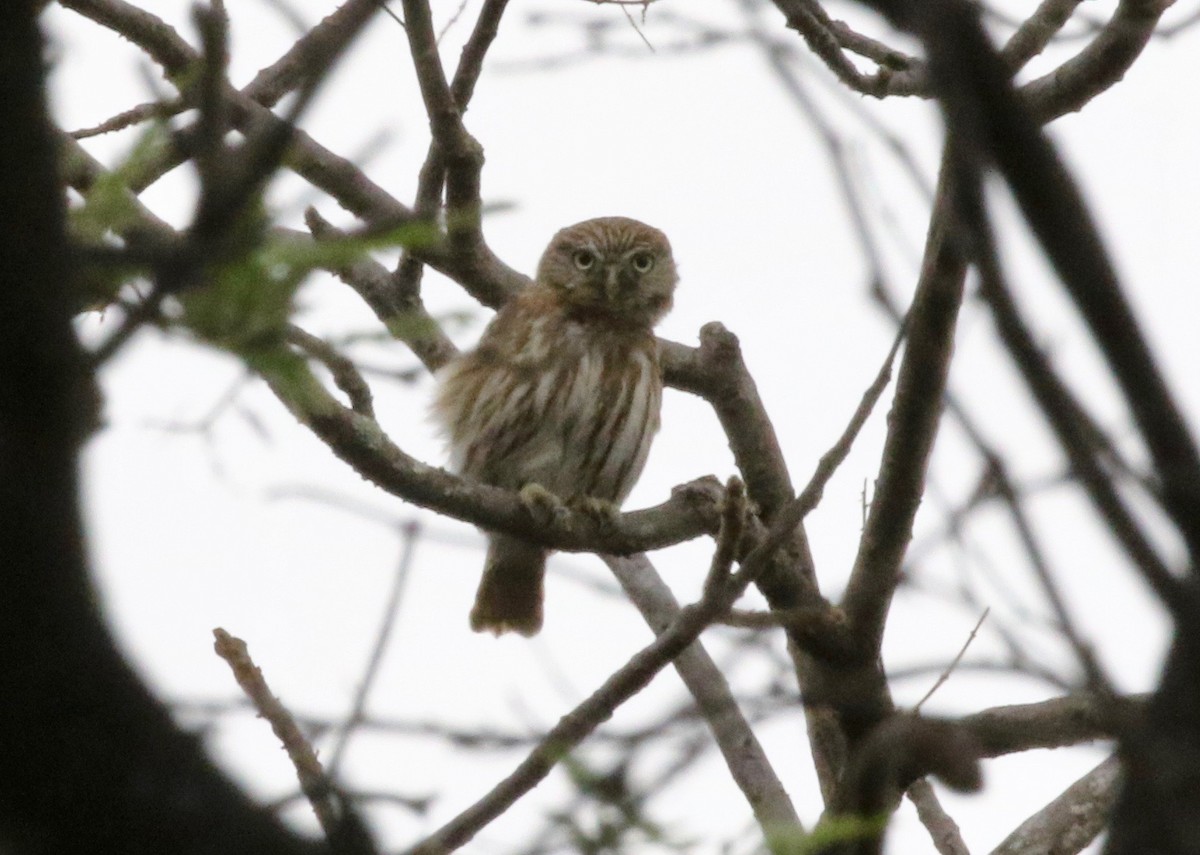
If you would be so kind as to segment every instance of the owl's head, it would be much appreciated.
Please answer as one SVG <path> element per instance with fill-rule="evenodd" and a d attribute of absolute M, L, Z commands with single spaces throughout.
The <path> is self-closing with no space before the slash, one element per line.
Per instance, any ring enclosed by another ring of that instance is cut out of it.
<path fill-rule="evenodd" d="M 582 314 L 599 315 L 625 323 L 651 327 L 670 309 L 678 277 L 669 242 L 662 232 L 636 220 L 623 217 L 603 217 L 585 221 L 560 230 L 554 237 L 542 257 L 537 270 L 537 284 L 551 289 L 567 307 Z"/>

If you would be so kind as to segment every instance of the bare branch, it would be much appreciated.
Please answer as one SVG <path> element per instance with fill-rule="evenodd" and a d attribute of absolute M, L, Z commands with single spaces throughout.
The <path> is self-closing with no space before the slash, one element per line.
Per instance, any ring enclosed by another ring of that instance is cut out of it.
<path fill-rule="evenodd" d="M 1179 582 L 1146 534 L 1097 458 L 1094 437 L 1085 427 L 1091 421 L 1080 416 L 1081 405 L 1059 377 L 1037 345 L 1033 336 L 994 264 L 988 264 L 991 274 L 983 277 L 981 292 L 992 310 L 998 334 L 1025 380 L 1071 463 L 1072 472 L 1080 481 L 1097 512 L 1106 523 L 1108 530 L 1121 545 L 1133 564 L 1156 592 L 1167 602 L 1178 602 L 1180 595 Z"/>
<path fill-rule="evenodd" d="M 368 385 L 352 361 L 341 354 L 325 341 L 308 333 L 297 326 L 289 325 L 287 332 L 288 341 L 300 348 L 303 352 L 319 361 L 330 371 L 335 384 L 349 398 L 352 411 L 370 419 L 375 419 L 372 394 Z"/>
<path fill-rule="evenodd" d="M 791 528 L 784 519 L 775 523 L 760 544 L 751 551 L 727 585 L 707 591 L 701 600 L 680 610 L 676 618 L 654 641 L 636 654 L 587 699 L 559 721 L 526 759 L 506 778 L 481 799 L 408 852 L 412 855 L 432 855 L 454 850 L 465 843 L 545 778 L 557 762 L 577 745 L 619 706 L 641 690 L 669 663 L 681 654 L 717 616 L 727 610 L 772 558 L 773 552 L 789 538 Z"/>
<path fill-rule="evenodd" d="M 499 23 L 508 0 L 485 0 L 472 32 L 463 48 L 453 79 L 449 85 L 450 96 L 461 114 L 466 111 L 483 67 L 485 57 L 498 32 Z M 426 158 L 419 172 L 414 208 L 417 215 L 434 223 L 439 210 L 446 177 L 446 160 L 443 148 L 438 138 L 434 137 L 430 142 Z M 420 289 L 424 266 L 418 254 L 404 252 L 391 283 L 398 299 L 406 302 L 419 301 Z"/>
<path fill-rule="evenodd" d="M 793 487 L 774 428 L 758 393 L 756 384 L 742 358 L 738 338 L 719 323 L 709 323 L 700 330 L 700 347 L 694 349 L 667 342 L 660 342 L 666 380 L 673 386 L 699 395 L 711 404 L 723 429 L 751 499 L 757 505 L 764 520 L 770 521 L 793 496 Z M 815 570 L 804 531 L 798 520 L 794 529 L 794 543 L 787 561 L 783 556 L 759 578 L 758 586 L 774 609 L 782 610 L 821 601 L 816 585 Z"/>
<path fill-rule="evenodd" d="M 457 354 L 457 349 L 434 318 L 428 315 L 418 289 L 397 287 L 394 277 L 378 262 L 368 257 L 364 257 L 331 271 L 358 293 L 392 335 L 407 344 L 427 368 L 432 372 L 443 366 Z M 344 233 L 333 226 L 314 209 L 309 207 L 305 215 L 306 224 L 317 240 L 341 237 Z"/>
<path fill-rule="evenodd" d="M 970 855 L 958 826 L 942 807 L 931 784 L 924 777 L 909 786 L 905 793 L 915 808 L 919 819 L 926 828 L 937 851 L 942 855 Z"/>
<path fill-rule="evenodd" d="M 326 68 L 349 34 L 355 32 L 380 8 L 380 0 L 346 0 L 342 5 L 301 37 L 276 61 L 260 71 L 242 91 L 243 95 L 269 107 L 275 105 L 280 99 L 312 76 L 314 68 Z"/>
<path fill-rule="evenodd" d="M 775 4 L 785 16 L 788 26 L 800 33 L 809 47 L 841 82 L 854 91 L 880 98 L 890 95 L 928 95 L 922 65 L 919 61 L 856 32 L 842 22 L 833 22 L 817 0 L 775 0 Z M 845 54 L 845 48 L 876 62 L 879 67 L 873 75 L 863 74 Z"/>
<path fill-rule="evenodd" d="M 733 609 L 727 614 L 719 618 L 717 622 L 723 625 L 737 628 L 756 630 L 775 628 L 784 628 L 804 636 L 820 634 L 832 623 L 845 623 L 826 606 L 801 606 L 784 610 L 757 611 Z"/>
<path fill-rule="evenodd" d="M 455 216 L 448 218 L 447 230 L 452 246 L 459 250 L 471 250 L 482 241 L 480 230 L 481 203 L 480 192 L 480 174 L 483 164 L 483 148 L 467 131 L 462 121 L 463 105 L 457 102 L 443 69 L 427 0 L 403 0 L 405 29 L 438 156 L 444 162 L 448 211 Z M 462 79 L 469 81 L 476 72 L 469 62 Z M 503 5 L 492 4 L 492 14 L 497 21 Z M 481 43 L 479 62 L 491 39 Z"/>
<path fill-rule="evenodd" d="M 1104 828 L 1115 800 L 1120 777 L 1119 763 L 1115 757 L 1110 757 L 1073 784 L 1058 797 L 1025 821 L 992 851 L 991 855 L 1075 855 L 1091 843 Z"/>
<path fill-rule="evenodd" d="M 864 824 L 853 845 L 844 849 L 829 847 L 828 852 L 852 852 L 856 855 L 879 855 L 886 822 L 900 794 L 918 780 L 933 774 L 950 788 L 960 792 L 975 792 L 982 786 L 977 747 L 971 734 L 955 722 L 895 713 L 874 728 L 852 757 L 837 801 L 829 807 L 813 836 L 821 835 L 822 827 L 840 824 L 850 819 Z"/>
<path fill-rule="evenodd" d="M 1007 41 L 1000 53 L 1005 65 L 1014 73 L 1025 66 L 1029 61 L 1040 54 L 1054 37 L 1058 34 L 1069 19 L 1081 0 L 1043 0 L 1034 13 L 1024 20 Z"/>
<path fill-rule="evenodd" d="M 947 169 L 944 165 L 929 230 L 924 264 L 908 318 L 907 348 L 901 364 L 875 494 L 842 604 L 870 659 L 878 654 L 884 624 L 924 486 L 925 472 L 938 427 L 965 275 L 965 262 L 953 239 Z"/>
<path fill-rule="evenodd" d="M 238 684 L 262 717 L 269 723 L 285 749 L 294 767 L 302 789 L 334 851 L 340 853 L 370 855 L 375 851 L 359 820 L 349 810 L 329 781 L 311 745 L 302 733 L 288 710 L 271 691 L 261 671 L 251 659 L 245 642 L 218 628 L 213 631 L 215 639 L 214 648 L 219 656 L 227 662 Z"/>
<path fill-rule="evenodd" d="M 394 226 L 415 222 L 419 217 L 368 178 L 355 164 L 321 146 L 302 130 L 289 128 L 290 144 L 287 166 L 338 201 L 342 206 L 374 226 Z M 173 80 L 187 73 L 200 56 L 162 20 L 121 0 L 67 0 L 62 5 L 116 31 L 142 48 Z M 455 252 L 443 242 L 435 242 L 420 252 L 421 260 L 459 282 L 485 305 L 498 306 L 529 279 L 503 264 L 484 244 L 473 245 L 470 252 Z M 278 128 L 282 121 L 263 105 L 232 89 L 228 94 L 234 125 L 248 137 L 258 137 Z"/>
<path fill-rule="evenodd" d="M 716 545 L 710 567 L 703 584 L 703 590 L 706 598 L 716 597 L 728 582 L 732 566 L 741 549 L 742 537 L 746 527 L 748 510 L 744 484 L 735 476 L 728 480 L 722 502 L 720 527 L 717 534 Z"/>
<path fill-rule="evenodd" d="M 187 109 L 187 105 L 180 97 L 166 102 L 157 100 L 140 104 L 130 109 L 126 110 L 95 126 L 72 131 L 69 135 L 75 141 L 114 132 L 151 120 L 163 120 L 176 115 Z"/>
<path fill-rule="evenodd" d="M 350 711 L 338 733 L 336 741 L 329 753 L 328 771 L 330 780 L 337 780 L 339 769 L 351 737 L 357 728 L 366 720 L 368 699 L 377 677 L 397 620 L 402 596 L 410 574 L 420 531 L 420 523 L 414 519 L 400 528 L 403 539 L 400 558 L 384 608 L 372 648 L 352 702 Z"/>
<path fill-rule="evenodd" d="M 1139 695 L 1112 700 L 1093 693 L 1082 693 L 1036 703 L 997 707 L 963 717 L 958 722 L 973 733 L 981 748 L 981 756 L 993 757 L 1040 748 L 1058 748 L 1116 737 L 1121 723 L 1135 715 L 1144 706 L 1147 696 Z"/>
<path fill-rule="evenodd" d="M 949 678 L 962 659 L 969 647 L 976 637 L 979 630 L 988 615 L 988 610 L 985 609 L 960 649 L 953 659 L 940 674 L 934 684 L 918 702 L 913 707 L 913 712 L 919 712 L 921 708 Z"/>
<path fill-rule="evenodd" d="M 803 833 L 803 828 L 785 791 L 755 735 L 741 713 L 724 676 L 698 640 L 675 658 L 672 664 L 695 700 L 696 706 L 704 718 L 735 782 L 747 799 L 767 839 L 778 833 Z M 679 615 L 678 603 L 649 560 L 641 554 L 627 558 L 603 557 L 622 587 L 656 634 L 665 631 Z"/>
<path fill-rule="evenodd" d="M 1098 34 L 1074 57 L 1050 72 L 1022 86 L 1019 91 L 1031 113 L 1044 123 L 1063 114 L 1079 110 L 1094 98 L 1120 81 L 1147 45 L 1161 16 L 1174 0 L 1120 0 L 1112 17 Z"/>

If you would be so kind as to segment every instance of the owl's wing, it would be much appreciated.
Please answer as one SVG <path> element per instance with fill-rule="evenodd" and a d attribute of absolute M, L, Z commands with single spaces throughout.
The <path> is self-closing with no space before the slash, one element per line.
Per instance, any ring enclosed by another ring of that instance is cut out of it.
<path fill-rule="evenodd" d="M 562 405 L 564 374 L 578 359 L 579 342 L 569 341 L 557 319 L 532 311 L 519 296 L 499 312 L 485 331 L 476 349 L 466 354 L 444 369 L 433 411 L 449 435 L 452 468 L 464 476 L 513 490 L 532 480 L 543 484 L 556 470 L 563 452 Z"/>

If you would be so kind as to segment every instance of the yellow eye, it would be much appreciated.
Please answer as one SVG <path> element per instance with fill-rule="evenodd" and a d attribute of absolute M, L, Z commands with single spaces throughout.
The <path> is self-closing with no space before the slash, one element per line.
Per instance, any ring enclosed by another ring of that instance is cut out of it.
<path fill-rule="evenodd" d="M 595 254 L 588 250 L 577 250 L 572 257 L 575 265 L 579 270 L 584 271 L 588 270 L 594 266 L 595 262 Z"/>
<path fill-rule="evenodd" d="M 644 252 L 633 256 L 632 263 L 635 270 L 639 273 L 647 273 L 654 267 L 654 258 L 652 254 Z"/>

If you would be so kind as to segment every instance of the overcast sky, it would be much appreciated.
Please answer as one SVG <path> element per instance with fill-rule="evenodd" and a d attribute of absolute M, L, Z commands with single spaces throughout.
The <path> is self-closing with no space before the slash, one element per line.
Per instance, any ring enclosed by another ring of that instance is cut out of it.
<path fill-rule="evenodd" d="M 298 426 L 259 382 L 243 383 L 235 361 L 189 343 L 146 331 L 105 372 L 107 426 L 86 452 L 86 509 L 103 599 L 127 651 L 166 697 L 185 701 L 235 698 L 227 668 L 211 653 L 211 629 L 219 625 L 246 639 L 279 696 L 296 710 L 335 718 L 347 711 L 403 548 L 394 523 L 417 520 L 422 526 L 395 633 L 369 709 L 396 718 L 524 729 L 546 728 L 650 638 L 643 623 L 621 598 L 598 598 L 579 579 L 607 581 L 605 568 L 589 555 L 554 558 L 543 634 L 533 640 L 472 635 L 465 620 L 482 563 L 482 538 L 468 525 L 434 517 L 371 489 Z M 686 32 L 668 16 L 690 14 L 720 30 L 744 32 L 749 22 L 738 2 L 660 2 L 642 27 L 653 53 L 628 25 L 615 27 L 613 55 L 581 56 L 583 23 L 623 21 L 619 9 L 547 0 L 512 4 L 466 120 L 486 150 L 485 197 L 504 208 L 485 222 L 489 243 L 506 262 L 528 272 L 556 228 L 588 217 L 623 213 L 667 232 L 682 274 L 676 307 L 659 329 L 665 337 L 694 344 L 700 325 L 718 319 L 738 335 L 798 484 L 840 432 L 888 350 L 894 330 L 868 299 L 868 271 L 817 126 L 777 84 L 759 48 L 740 37 L 698 52 L 672 50 Z M 1200 104 L 1190 95 L 1200 41 L 1190 32 L 1152 44 L 1121 85 L 1052 127 L 1091 202 L 1169 376 L 1192 415 L 1198 413 L 1200 206 Z M 939 130 L 930 105 L 840 96 L 769 7 L 757 22 L 772 37 L 796 45 L 799 78 L 856 163 L 897 300 L 912 294 L 926 213 L 921 187 L 858 114 L 889 127 L 931 184 Z M 326 88 L 303 126 L 322 144 L 359 162 L 374 180 L 407 203 L 429 138 L 400 26 L 380 15 Z M 1164 635 L 1157 613 L 1106 540 L 1084 524 L 1086 509 L 1063 489 L 1047 489 L 1033 507 L 1081 623 L 1123 688 L 1151 687 Z M 436 741 L 359 736 L 344 768 L 363 789 L 440 796 L 424 819 L 390 808 L 379 812 L 390 846 L 408 842 L 471 803 L 515 764 L 518 754 L 469 755 Z M 167 86 L 127 43 L 54 6 L 45 13 L 54 55 L 54 109 L 66 129 L 92 125 Z M 1059 460 L 998 350 L 984 309 L 972 301 L 962 315 L 952 384 L 1023 479 L 1054 478 Z M 1103 755 L 1092 749 L 990 762 L 985 795 L 950 801 L 972 851 L 983 851 Z M 1097 371 L 1098 361 L 1010 216 L 1004 214 L 1008 269 L 1056 362 L 1111 429 L 1122 431 L 1119 403 Z M 931 593 L 901 592 L 886 643 L 889 668 L 950 660 L 980 615 L 945 601 L 963 567 L 944 549 L 922 560 L 918 582 Z M 727 478 L 733 463 L 710 409 L 682 393 L 668 392 L 661 435 L 627 508 L 660 503 L 673 485 L 710 473 Z M 881 408 L 808 525 L 826 595 L 838 595 L 857 544 L 863 489 L 877 468 L 884 422 Z M 749 814 L 714 752 L 691 778 L 674 786 L 653 808 L 670 830 L 687 839 L 722 840 L 747 826 Z M 222 725 L 214 740 L 223 761 L 263 798 L 293 790 L 293 774 L 264 724 L 245 714 Z M 414 384 L 375 383 L 380 422 L 406 451 L 440 466 L 444 447 L 425 415 L 432 384 L 424 375 Z M 240 86 L 287 48 L 296 35 L 268 3 L 232 3 L 232 80 Z M 301 325 L 320 335 L 376 330 L 374 319 L 347 287 L 316 276 L 302 293 Z M 942 689 L 926 709 L 952 713 L 1047 697 L 1047 685 L 963 673 Z M 961 438 L 948 428 L 941 437 L 916 543 L 937 526 L 940 503 L 969 492 L 979 471 Z M 806 821 L 820 808 L 795 713 L 759 733 Z M 555 778 L 479 837 L 477 852 L 503 851 L 565 791 Z M 458 286 L 431 274 L 423 295 L 434 313 L 468 313 L 450 332 L 467 347 L 489 317 Z M 695 598 L 712 545 L 702 540 L 653 557 L 681 601 Z M 999 558 L 991 583 L 1035 603 L 1022 568 L 1004 563 L 1006 534 L 984 513 L 968 536 Z M 674 674 L 667 672 L 614 718 L 614 728 L 633 727 L 684 694 Z M 144 196 L 161 216 L 186 223 L 193 185 L 183 173 L 170 176 Z M 270 196 L 292 225 L 306 203 L 346 223 L 334 203 L 281 179 Z M 404 369 L 419 364 L 401 345 L 359 351 L 368 364 Z M 906 812 L 897 823 L 898 851 L 929 851 L 927 839 Z M 184 2 L 157 0 L 149 6 L 194 41 Z M 443 44 L 451 63 L 479 4 L 472 1 Z M 87 143 L 110 162 L 133 143 L 123 134 Z M 744 635 L 716 630 L 704 636 L 720 659 Z M 913 703 L 933 677 L 897 684 L 898 701 Z M 291 6 L 315 22 L 333 3 L 297 0 Z M 840 4 L 831 11 L 883 34 L 883 27 Z M 734 684 L 752 688 L 763 671 L 745 663 Z M 1194 16 L 1197 3 L 1180 1 L 1165 22 Z M 1048 642 L 1037 649 L 1059 668 L 1063 652 Z M 996 649 L 986 626 L 973 651 Z M 439 24 L 458 3 L 436 3 Z M 81 321 L 88 338 L 104 321 Z M 1005 595 L 987 603 L 1004 613 Z"/>

